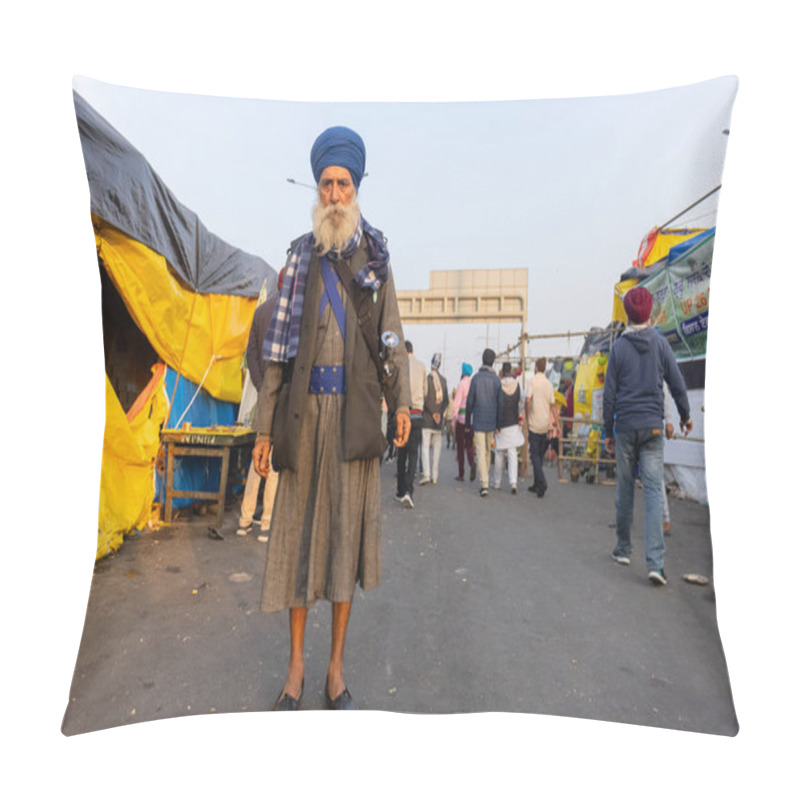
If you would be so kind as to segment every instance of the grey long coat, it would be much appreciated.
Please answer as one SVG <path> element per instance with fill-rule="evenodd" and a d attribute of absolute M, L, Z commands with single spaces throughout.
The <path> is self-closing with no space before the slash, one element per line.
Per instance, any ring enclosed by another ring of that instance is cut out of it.
<path fill-rule="evenodd" d="M 317 317 L 323 286 L 319 279 L 320 259 L 314 254 L 310 263 L 303 308 L 298 353 L 290 368 L 273 361 L 268 364 L 254 416 L 254 427 L 257 432 L 271 436 L 273 449 L 272 458 L 276 468 L 297 469 L 297 446 L 302 419 L 303 402 L 307 393 L 316 339 Z M 349 297 L 345 296 L 346 321 L 345 338 L 345 368 L 346 390 L 343 418 L 343 461 L 379 457 L 387 447 L 381 429 L 381 388 L 378 372 L 358 324 L 357 316 Z M 399 343 L 389 356 L 393 373 L 386 386 L 387 404 L 396 411 L 410 407 L 410 396 L 408 364 L 393 278 L 390 270 L 389 280 L 376 292 L 359 288 L 358 292 L 372 294 L 373 315 L 376 319 L 379 337 L 384 331 L 393 331 L 399 336 Z M 367 243 L 363 240 L 348 264 L 354 276 L 368 261 Z M 273 430 L 273 418 L 278 404 L 286 404 L 285 412 L 278 412 L 284 423 Z"/>

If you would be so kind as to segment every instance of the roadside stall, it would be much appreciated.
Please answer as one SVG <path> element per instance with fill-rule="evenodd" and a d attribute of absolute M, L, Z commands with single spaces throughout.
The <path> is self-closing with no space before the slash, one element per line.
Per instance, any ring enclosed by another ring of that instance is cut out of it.
<path fill-rule="evenodd" d="M 106 424 L 103 449 L 97 559 L 120 548 L 125 535 L 140 530 L 153 520 L 158 483 L 164 483 L 157 469 L 166 462 L 160 439 L 161 429 L 234 425 L 242 393 L 244 351 L 260 291 L 275 291 L 277 273 L 263 260 L 231 246 L 207 230 L 196 214 L 179 202 L 141 154 L 78 94 L 73 94 L 90 193 L 90 206 L 100 274 L 106 382 Z M 174 459 L 172 477 L 175 490 L 219 491 L 220 460 Z M 175 506 L 192 501 L 175 495 Z"/>

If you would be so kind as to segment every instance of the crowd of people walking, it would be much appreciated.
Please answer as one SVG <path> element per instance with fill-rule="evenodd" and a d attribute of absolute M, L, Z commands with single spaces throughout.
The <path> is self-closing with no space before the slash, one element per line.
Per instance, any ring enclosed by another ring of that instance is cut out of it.
<path fill-rule="evenodd" d="M 456 481 L 465 482 L 467 465 L 471 483 L 478 479 L 478 495 L 486 498 L 492 489 L 500 491 L 507 476 L 510 494 L 517 494 L 520 457 L 526 437 L 533 478 L 528 491 L 541 499 L 549 489 L 544 464 L 554 441 L 564 435 L 573 413 L 571 385 L 557 401 L 554 385 L 546 372 L 548 359 L 538 358 L 523 390 L 520 370 L 513 371 L 511 362 L 504 362 L 498 374 L 495 368 L 496 353 L 487 347 L 476 373 L 470 363 L 462 363 L 460 380 L 448 400 L 446 379 L 440 375 L 441 353 L 434 354 L 429 375 L 418 360 L 411 361 L 412 396 L 419 407 L 422 431 L 421 450 L 422 477 L 418 485 L 438 484 L 442 436 L 447 433 L 455 443 Z M 664 474 L 664 441 L 675 436 L 669 397 L 674 399 L 684 436 L 693 430 L 686 387 L 670 347 L 650 321 L 653 297 L 644 287 L 634 287 L 623 298 L 629 323 L 609 353 L 602 401 L 605 457 L 614 460 L 617 485 L 615 505 L 617 544 L 611 555 L 622 566 L 631 564 L 631 533 L 635 484 L 642 486 L 645 506 L 643 536 L 648 579 L 656 586 L 666 585 L 664 536 L 670 535 L 670 518 Z M 397 471 L 397 500 L 412 509 L 414 464 Z M 407 448 L 412 461 L 417 452 L 410 439 Z M 562 424 L 561 404 L 567 412 Z M 414 349 L 406 342 L 410 357 Z"/>
<path fill-rule="evenodd" d="M 457 466 L 456 481 L 465 482 L 469 468 L 469 482 L 478 481 L 479 497 L 488 497 L 490 489 L 500 491 L 506 481 L 511 494 L 517 494 L 521 453 L 527 437 L 534 478 L 529 491 L 541 497 L 548 488 L 543 469 L 545 452 L 555 438 L 560 436 L 560 416 L 553 386 L 545 375 L 546 358 L 536 360 L 536 372 L 524 387 L 520 369 L 505 361 L 498 374 L 495 370 L 496 353 L 488 348 L 483 352 L 481 366 L 475 373 L 471 364 L 463 362 L 459 381 L 448 395 L 448 381 L 441 373 L 442 353 L 433 353 L 429 373 L 422 362 L 414 356 L 413 345 L 406 339 L 412 398 L 412 433 L 406 446 L 397 451 L 392 443 L 391 414 L 385 414 L 388 448 L 384 456 L 387 463 L 397 462 L 397 485 L 396 500 L 407 508 L 414 508 L 413 494 L 417 464 L 423 473 L 415 485 L 438 485 L 442 449 L 454 449 Z M 418 440 L 414 437 L 415 423 L 421 432 Z"/>

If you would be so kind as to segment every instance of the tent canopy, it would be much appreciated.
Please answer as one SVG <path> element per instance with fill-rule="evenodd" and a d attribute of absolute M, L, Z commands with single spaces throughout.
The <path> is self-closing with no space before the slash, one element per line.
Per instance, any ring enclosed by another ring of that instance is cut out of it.
<path fill-rule="evenodd" d="M 142 155 L 77 93 L 73 92 L 79 131 L 90 191 L 92 213 L 162 256 L 184 283 L 197 292 L 257 297 L 263 282 L 269 275 L 277 282 L 276 272 L 263 260 L 233 247 L 208 231 L 195 213 L 180 203 Z"/>

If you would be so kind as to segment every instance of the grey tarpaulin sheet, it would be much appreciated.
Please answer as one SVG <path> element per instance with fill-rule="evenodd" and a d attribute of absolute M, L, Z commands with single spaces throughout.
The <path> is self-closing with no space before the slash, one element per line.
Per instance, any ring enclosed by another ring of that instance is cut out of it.
<path fill-rule="evenodd" d="M 142 155 L 77 93 L 73 92 L 79 131 L 90 191 L 92 212 L 107 222 L 161 255 L 184 282 L 198 292 L 257 297 L 266 278 L 270 294 L 277 284 L 277 272 L 262 259 L 239 250 L 208 231 L 196 214 L 179 202 Z"/>

